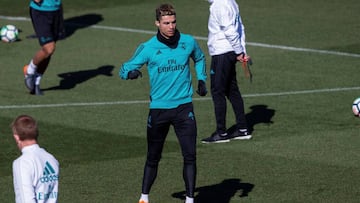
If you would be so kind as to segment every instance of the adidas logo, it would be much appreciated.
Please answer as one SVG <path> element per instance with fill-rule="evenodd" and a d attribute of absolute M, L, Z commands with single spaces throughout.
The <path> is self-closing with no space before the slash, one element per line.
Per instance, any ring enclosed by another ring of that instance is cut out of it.
<path fill-rule="evenodd" d="M 151 121 L 152 119 L 150 115 L 148 118 L 148 121 L 147 126 L 150 128 L 152 128 Z"/>
<path fill-rule="evenodd" d="M 43 175 L 40 179 L 41 183 L 51 182 L 53 181 L 57 181 L 59 177 L 57 173 L 56 175 L 56 172 L 49 162 L 47 162 L 46 161 L 44 170 Z"/>
<path fill-rule="evenodd" d="M 193 112 L 189 112 L 188 117 L 192 120 L 194 120 L 194 116 Z"/>
<path fill-rule="evenodd" d="M 181 48 L 185 50 L 186 50 L 185 42 L 184 44 L 182 41 L 181 46 Z"/>
<path fill-rule="evenodd" d="M 159 49 L 156 53 L 156 55 L 158 55 L 162 54 L 162 53 Z"/>
<path fill-rule="evenodd" d="M 40 40 L 42 43 L 48 42 L 52 40 L 52 37 L 41 37 Z"/>

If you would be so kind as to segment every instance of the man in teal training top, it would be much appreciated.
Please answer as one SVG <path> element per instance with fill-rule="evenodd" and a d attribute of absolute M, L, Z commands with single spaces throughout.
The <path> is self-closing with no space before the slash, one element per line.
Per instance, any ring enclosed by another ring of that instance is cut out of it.
<path fill-rule="evenodd" d="M 183 158 L 183 178 L 185 183 L 186 195 L 185 203 L 193 203 L 196 178 L 196 145 L 197 129 L 195 117 L 193 109 L 192 98 L 193 93 L 192 80 L 189 64 L 190 58 L 194 61 L 194 65 L 198 82 L 198 88 L 196 92 L 201 96 L 205 96 L 207 92 L 205 82 L 207 78 L 204 54 L 196 41 L 192 36 L 181 33 L 176 29 L 176 15 L 175 10 L 172 5 L 166 4 L 162 4 L 156 10 L 156 19 L 155 24 L 158 28 L 157 34 L 147 41 L 139 46 L 131 59 L 123 64 L 119 72 L 119 76 L 123 79 L 136 79 L 142 75 L 139 69 L 146 64 L 149 76 L 150 84 L 150 110 L 148 115 L 147 128 L 147 138 L 148 146 L 142 186 L 142 192 L 139 203 L 148 203 L 150 189 L 155 180 L 164 143 L 170 127 L 172 125 L 180 144 Z"/>

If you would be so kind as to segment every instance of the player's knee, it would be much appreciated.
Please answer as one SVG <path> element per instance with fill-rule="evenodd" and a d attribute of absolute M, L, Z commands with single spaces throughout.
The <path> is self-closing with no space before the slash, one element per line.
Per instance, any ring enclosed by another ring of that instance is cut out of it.
<path fill-rule="evenodd" d="M 49 44 L 45 44 L 42 48 L 43 52 L 48 56 L 50 56 L 54 53 L 56 48 L 55 43 L 47 43 Z"/>
<path fill-rule="evenodd" d="M 196 155 L 194 154 L 186 154 L 188 155 L 184 155 L 183 160 L 184 158 L 184 164 L 195 164 L 196 162 Z"/>
<path fill-rule="evenodd" d="M 161 158 L 161 155 L 148 153 L 147 157 L 146 164 L 151 167 L 155 167 L 159 165 L 158 164 Z"/>

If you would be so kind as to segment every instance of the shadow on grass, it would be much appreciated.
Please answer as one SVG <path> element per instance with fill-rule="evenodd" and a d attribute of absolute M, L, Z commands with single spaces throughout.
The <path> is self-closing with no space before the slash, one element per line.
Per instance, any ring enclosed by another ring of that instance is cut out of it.
<path fill-rule="evenodd" d="M 58 74 L 59 77 L 62 78 L 58 86 L 51 87 L 43 89 L 42 88 L 43 91 L 54 90 L 65 90 L 75 88 L 75 86 L 88 80 L 97 76 L 102 75 L 109 76 L 109 77 L 113 75 L 112 72 L 114 68 L 114 66 L 110 65 L 105 65 L 94 69 L 77 71 Z"/>
<path fill-rule="evenodd" d="M 246 114 L 246 118 L 248 127 L 248 130 L 251 134 L 254 130 L 254 126 L 261 123 L 268 124 L 270 124 L 269 125 L 273 123 L 272 118 L 275 114 L 275 110 L 274 109 L 270 109 L 266 106 L 268 105 L 264 105 L 260 104 L 262 105 L 254 105 L 249 108 L 252 110 L 252 111 Z M 237 128 L 236 125 L 234 125 L 228 129 L 228 134 L 232 134 Z"/>
<path fill-rule="evenodd" d="M 77 31 L 75 30 L 86 28 L 91 26 L 97 24 L 103 20 L 103 19 L 102 15 L 96 14 L 84 14 L 86 15 L 82 15 L 69 18 L 64 20 L 65 30 L 65 36 L 62 38 L 67 38 L 74 34 Z"/>
<path fill-rule="evenodd" d="M 213 185 L 200 187 L 196 188 L 195 202 L 198 203 L 229 203 L 232 197 L 233 197 L 239 193 L 239 197 L 247 197 L 254 187 L 254 185 L 249 183 L 242 183 L 240 179 L 236 179 L 234 178 L 232 179 L 226 179 L 221 182 L 221 183 Z M 186 192 L 184 191 L 181 192 L 174 193 L 173 192 L 172 197 L 179 199 L 185 200 Z"/>
<path fill-rule="evenodd" d="M 102 15 L 98 14 L 84 14 L 86 15 L 82 15 L 69 18 L 64 20 L 62 27 L 63 29 L 60 30 L 59 35 L 59 40 L 62 40 L 67 38 L 74 34 L 76 30 L 86 28 L 91 26 L 97 24 L 103 20 L 103 19 Z M 33 39 L 37 38 L 36 34 L 33 34 L 26 36 L 26 38 Z"/>

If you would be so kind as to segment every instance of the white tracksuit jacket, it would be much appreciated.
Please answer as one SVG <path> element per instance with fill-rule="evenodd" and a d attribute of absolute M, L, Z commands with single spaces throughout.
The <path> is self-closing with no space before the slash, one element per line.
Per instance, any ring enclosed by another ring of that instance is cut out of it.
<path fill-rule="evenodd" d="M 244 52 L 246 55 L 245 40 L 245 36 L 244 27 L 241 18 L 238 5 L 235 0 L 207 0 L 210 4 L 210 13 L 208 23 L 208 28 L 209 32 L 207 46 L 208 44 L 209 53 L 211 56 L 223 54 L 228 52 L 233 51 L 237 54 Z"/>
<path fill-rule="evenodd" d="M 13 162 L 13 179 L 16 203 L 57 203 L 58 192 L 59 164 L 57 160 L 49 153 L 42 148 L 37 144 L 36 144 L 22 148 L 22 155 Z"/>

